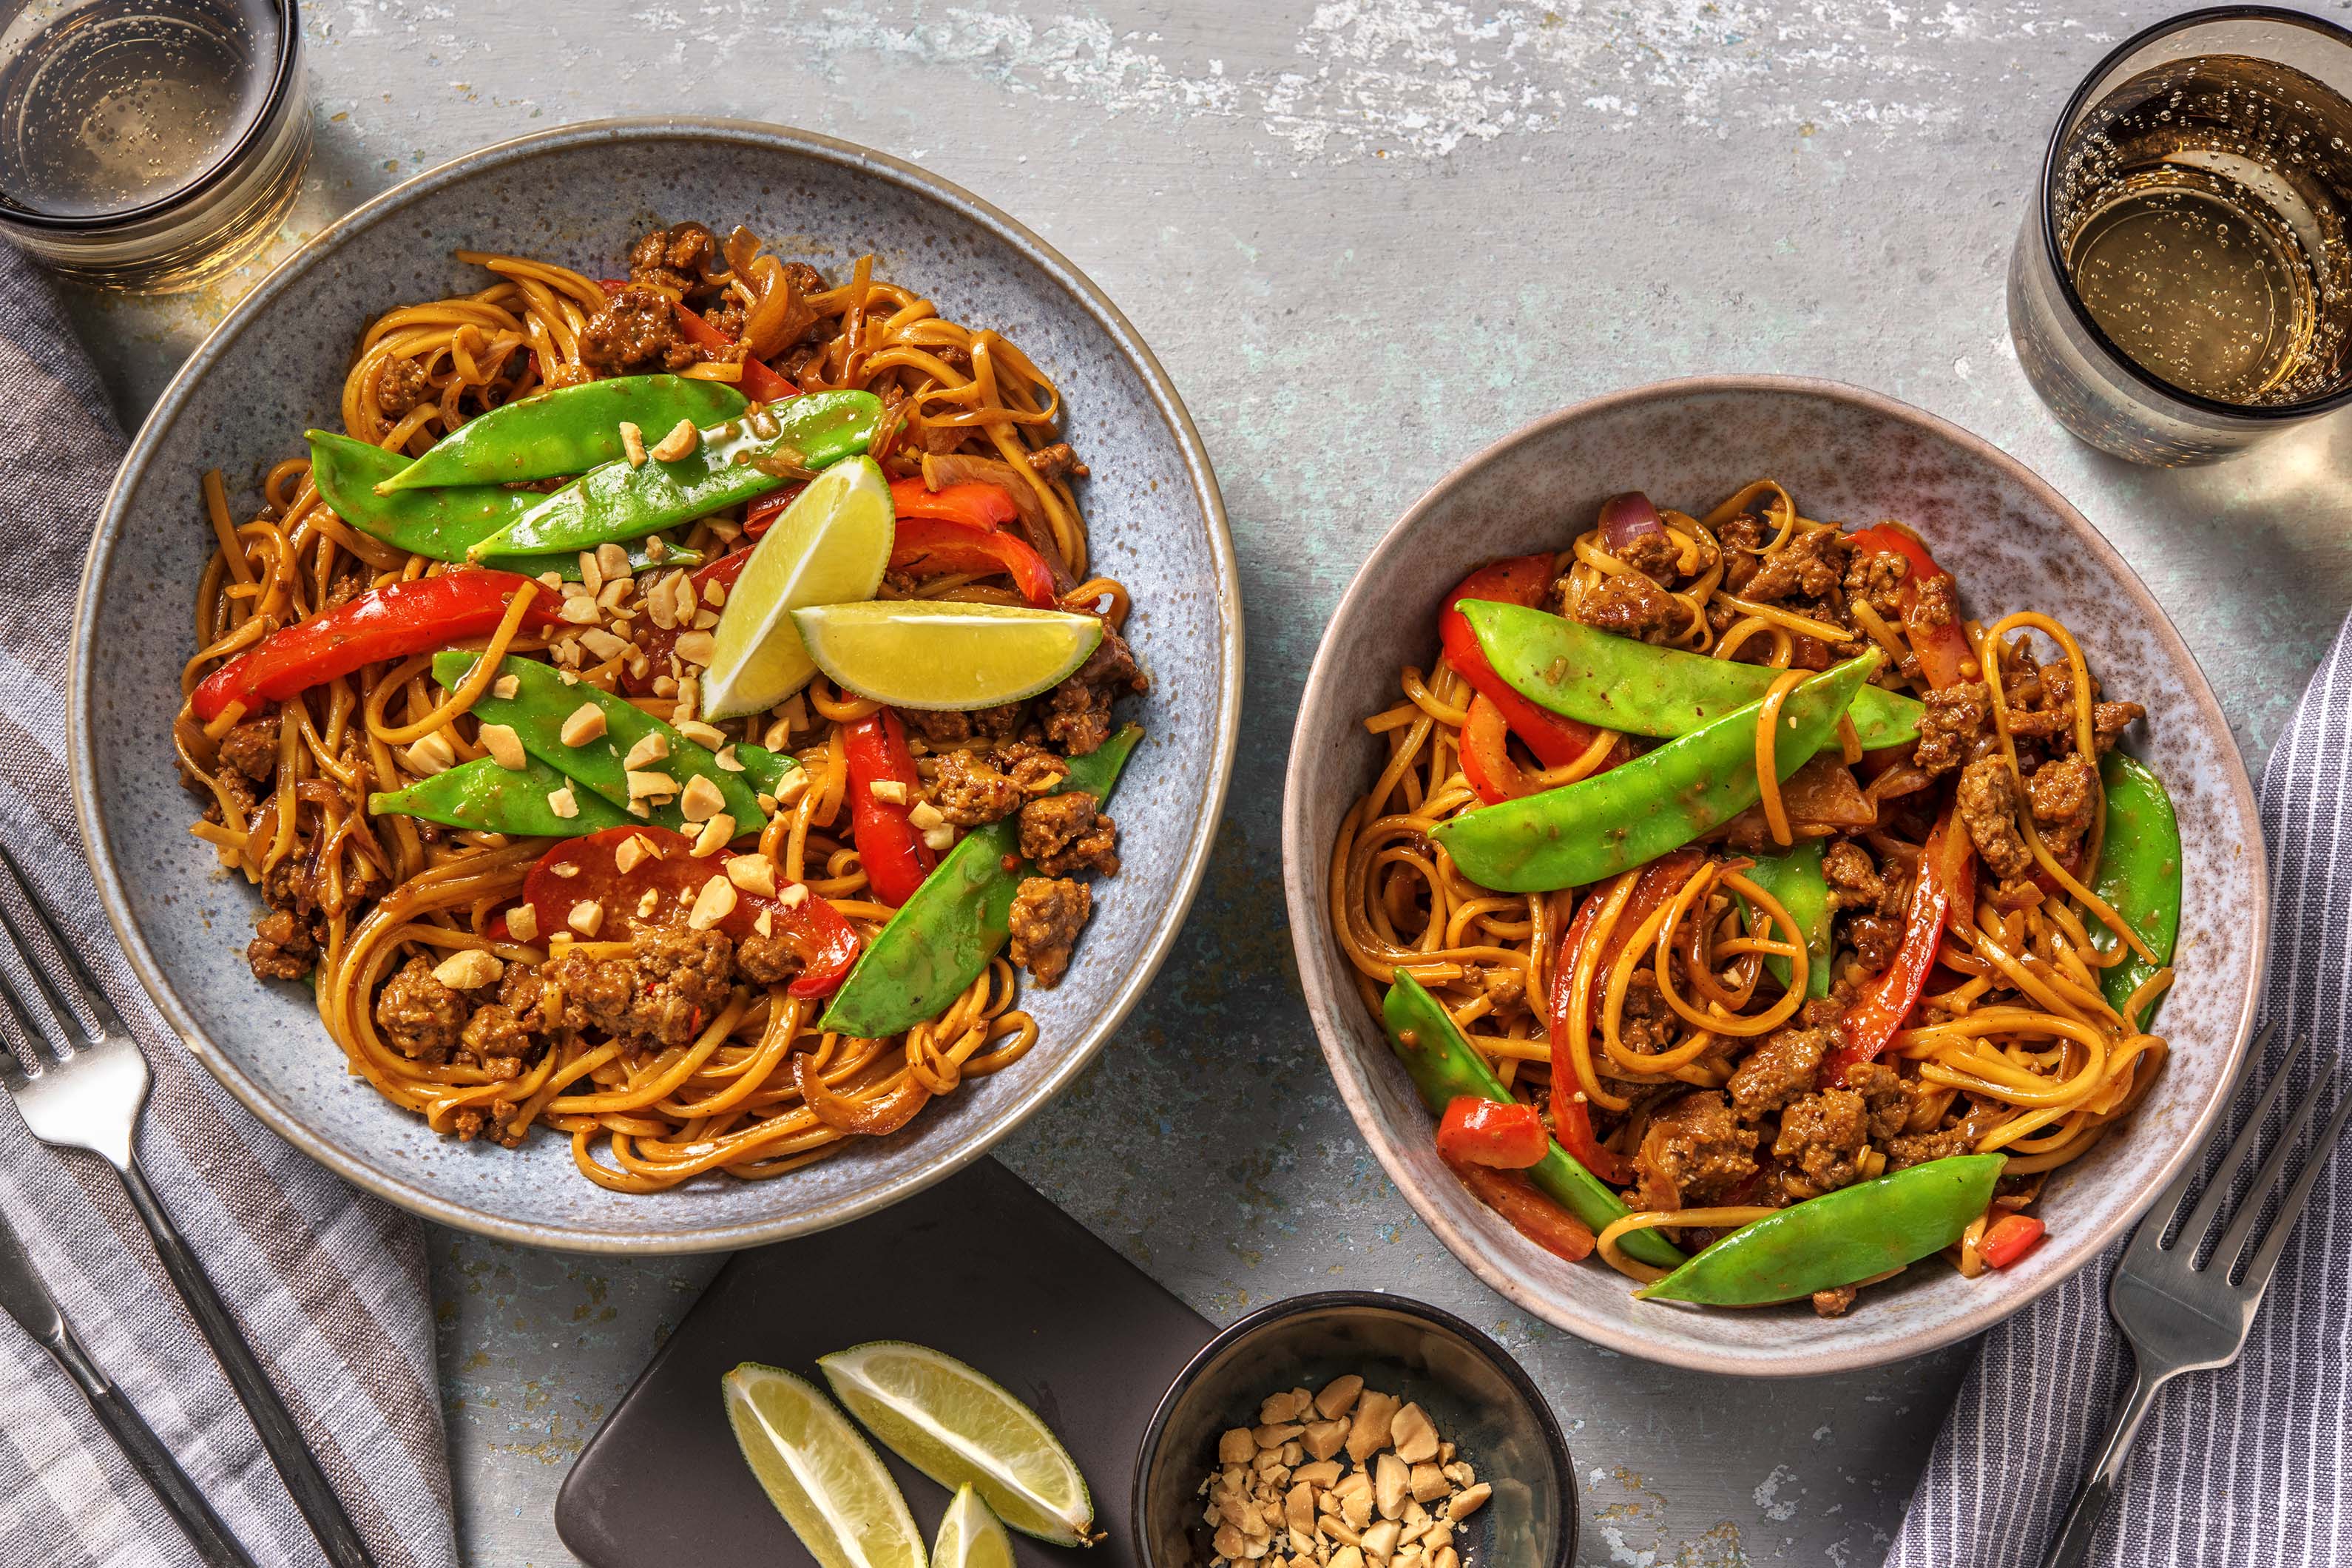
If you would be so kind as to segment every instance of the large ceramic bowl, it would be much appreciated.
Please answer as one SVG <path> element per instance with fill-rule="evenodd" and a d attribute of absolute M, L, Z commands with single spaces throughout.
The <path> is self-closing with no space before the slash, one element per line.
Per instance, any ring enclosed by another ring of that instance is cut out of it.
<path fill-rule="evenodd" d="M 1072 1079 L 1104 1044 L 1157 971 L 1198 886 L 1226 786 L 1238 716 L 1242 618 L 1230 542 L 1209 460 L 1175 391 L 1133 329 L 1097 288 L 1034 235 L 974 197 L 895 159 L 802 132 L 738 123 L 662 120 L 576 125 L 475 153 L 388 192 L 321 234 L 234 311 L 173 380 L 133 446 L 99 526 L 77 615 L 73 695 L 73 788 L 98 882 L 123 945 L 167 1017 L 225 1084 L 280 1133 L 356 1184 L 448 1225 L 538 1245 L 604 1251 L 714 1251 L 811 1231 L 886 1205 L 971 1161 Z M 1029 998 L 1042 1039 L 1024 1059 L 929 1108 L 907 1131 L 781 1179 L 749 1184 L 714 1176 L 653 1197 L 612 1194 L 575 1173 L 567 1139 L 541 1134 L 518 1152 L 443 1140 L 350 1075 L 302 987 L 256 983 L 239 958 L 257 906 L 242 879 L 226 879 L 187 828 L 194 805 L 175 781 L 170 729 L 191 634 L 193 587 L 213 545 L 197 495 L 202 471 L 219 467 L 239 508 L 253 505 L 267 466 L 299 451 L 305 426 L 335 424 L 344 369 L 363 322 L 394 304 L 482 288 L 483 274 L 453 259 L 457 248 L 499 248 L 609 271 L 646 226 L 689 217 L 747 225 L 835 276 L 872 249 L 886 275 L 923 289 L 948 316 L 1002 328 L 1058 382 L 1071 437 L 1094 468 L 1085 493 L 1098 561 L 1135 592 L 1129 634 L 1156 683 L 1138 713 L 1150 737 L 1119 785 L 1122 874 L 1106 887 L 1068 979 Z"/>
<path fill-rule="evenodd" d="M 1536 421 L 1480 453 L 1443 479 L 1391 528 L 1353 580 L 1321 643 L 1297 725 L 1286 785 L 1284 834 L 1286 891 L 1301 980 L 1330 1070 L 1367 1141 L 1425 1223 L 1481 1279 L 1531 1313 L 1622 1352 L 1687 1367 L 1754 1375 L 1813 1374 L 1885 1363 L 1975 1334 L 2066 1279 L 2125 1230 L 2188 1159 L 2219 1110 L 2245 1048 L 2266 948 L 2267 893 L 2255 800 L 2220 707 L 2181 638 L 2117 552 L 2052 488 L 1983 440 L 1890 398 L 1822 381 L 1743 376 L 1679 380 L 1601 397 Z M 1553 549 L 1588 526 L 1606 494 L 1639 488 L 1665 503 L 1700 510 L 1762 475 L 1779 479 L 1811 517 L 1861 523 L 1898 517 L 1918 529 L 1962 584 L 1965 606 L 1987 619 L 2014 607 L 2042 607 L 2063 617 L 2117 693 L 2148 707 L 2147 748 L 2176 801 L 2185 844 L 2185 906 L 2174 984 L 2161 1017 L 2172 1058 L 2128 1130 L 2053 1177 L 2042 1205 L 2051 1237 L 2017 1268 L 1969 1281 L 1933 1260 L 1864 1295 L 1851 1317 L 1822 1321 L 1804 1306 L 1715 1312 L 1632 1300 L 1627 1280 L 1598 1262 L 1569 1266 L 1533 1247 L 1473 1198 L 1434 1157 L 1431 1121 L 1365 1005 L 1335 938 L 1325 891 L 1328 856 L 1342 816 L 1374 777 L 1381 749 L 1359 721 L 1392 701 L 1399 659 L 1431 657 L 1402 626 L 1432 627 L 1443 596 L 1472 566 L 1493 558 Z"/>

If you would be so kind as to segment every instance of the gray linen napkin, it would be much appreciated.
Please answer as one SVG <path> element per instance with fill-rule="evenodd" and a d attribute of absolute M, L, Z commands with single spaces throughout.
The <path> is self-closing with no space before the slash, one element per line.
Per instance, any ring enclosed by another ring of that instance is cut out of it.
<path fill-rule="evenodd" d="M 2352 1155 L 2336 1151 L 2280 1262 L 2241 1360 L 2218 1373 L 2184 1375 L 2164 1390 L 2142 1431 L 2091 1560 L 2101 1565 L 2352 1563 Z M 2030 1309 L 1990 1331 L 1933 1450 L 1889 1559 L 1889 1568 L 2016 1568 L 2040 1563 L 2120 1392 L 2129 1356 L 2105 1308 L 2105 1288 L 2121 1245 Z M 2273 938 L 2264 1016 L 2280 1026 L 2263 1083 L 2295 1038 L 2311 1042 L 2285 1102 L 2297 1104 L 2314 1073 L 2334 1075 L 2342 1093 L 2352 976 L 2352 930 L 2344 919 L 2352 872 L 2352 622 L 2348 620 L 2303 698 L 2266 768 L 2259 798 L 2273 876 Z"/>
<path fill-rule="evenodd" d="M 88 537 L 125 445 L 98 381 L 46 283 L 14 249 L 0 245 L 0 501 L 9 542 L 0 556 L 0 829 L 142 1040 L 156 1080 L 140 1141 L 145 1169 L 320 1456 L 324 1468 L 385 1568 L 450 1568 L 456 1559 L 420 1226 L 413 1218 L 352 1189 L 268 1131 L 195 1064 L 153 1009 L 113 942 L 89 876 L 65 778 L 68 630 Z M 53 1152 L 32 1138 L 12 1109 L 0 1108 L 0 1203 L 87 1344 L 257 1561 L 270 1565 L 324 1562 L 228 1384 L 180 1302 L 113 1175 L 92 1155 Z M 194 1550 L 94 1420 L 78 1389 L 15 1323 L 0 1320 L 0 1381 L 11 1393 L 0 1430 L 0 1563 L 14 1568 L 149 1568 L 197 1563 Z M 187 799 L 152 803 L 166 814 L 193 810 Z M 192 479 L 187 527 L 200 518 Z"/>

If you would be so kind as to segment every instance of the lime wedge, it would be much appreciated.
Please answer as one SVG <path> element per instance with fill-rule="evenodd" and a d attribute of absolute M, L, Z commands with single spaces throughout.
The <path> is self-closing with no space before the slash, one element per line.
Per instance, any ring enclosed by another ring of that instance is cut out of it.
<path fill-rule="evenodd" d="M 1015 701 L 1048 689 L 1078 668 L 1100 641 L 1103 623 L 1091 616 L 982 604 L 914 600 L 823 605 L 793 611 L 793 618 L 808 654 L 834 682 L 860 695 L 900 707 L 933 710 L 974 710 Z"/>
<path fill-rule="evenodd" d="M 746 1362 L 721 1379 L 727 1412 L 745 1460 L 781 1514 L 822 1568 L 926 1568 L 925 1551 L 903 1497 L 872 1448 L 824 1395 L 806 1380 L 780 1369 Z"/>
<path fill-rule="evenodd" d="M 1004 1527 L 969 1483 L 960 1488 L 942 1519 L 931 1552 L 931 1568 L 1013 1568 L 1013 1546 Z"/>
<path fill-rule="evenodd" d="M 789 614 L 800 606 L 870 598 L 882 580 L 894 541 L 895 514 L 886 478 L 872 459 L 859 455 L 827 468 L 782 513 L 760 542 L 727 600 L 714 633 L 715 652 L 702 685 L 704 718 L 716 720 L 758 712 L 784 700 L 806 683 L 814 670 Z"/>
<path fill-rule="evenodd" d="M 877 1342 L 824 1357 L 818 1363 L 835 1395 L 882 1444 L 944 1487 L 971 1487 L 1007 1526 L 1059 1545 L 1087 1545 L 1094 1541 L 1092 1501 L 1085 1481 L 1066 1449 L 1034 1412 L 974 1368 L 939 1352 L 904 1342 Z"/>

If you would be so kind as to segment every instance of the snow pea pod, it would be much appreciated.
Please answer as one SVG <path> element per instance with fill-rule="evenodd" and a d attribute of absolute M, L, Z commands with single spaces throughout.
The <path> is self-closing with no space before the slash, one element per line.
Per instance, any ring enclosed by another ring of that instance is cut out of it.
<path fill-rule="evenodd" d="M 1010 908 L 1021 879 L 1032 872 L 1020 855 L 1016 816 L 973 829 L 960 839 L 869 943 L 820 1021 L 821 1028 L 864 1039 L 884 1038 L 936 1016 L 978 978 L 1009 938 Z M 1076 790 L 1107 801 L 1129 754 L 1144 731 L 1129 723 L 1090 755 L 1070 758 L 1069 772 L 1052 793 Z"/>
<path fill-rule="evenodd" d="M 308 432 L 314 482 L 330 507 L 346 522 L 372 537 L 413 553 L 445 562 L 463 562 L 470 546 L 511 525 L 545 498 L 539 493 L 487 484 L 379 494 L 375 487 L 410 464 L 404 456 L 348 437 L 316 429 Z M 702 553 L 662 542 L 640 538 L 627 549 L 632 571 L 698 565 Z M 551 570 L 569 582 L 582 578 L 578 551 L 514 558 L 503 563 L 507 569 L 535 577 Z"/>
<path fill-rule="evenodd" d="M 517 679 L 516 694 L 511 699 L 485 694 L 471 710 L 481 721 L 512 727 L 524 751 L 625 812 L 629 807 L 626 754 L 649 736 L 658 735 L 667 747 L 664 755 L 640 770 L 666 773 L 681 789 L 693 777 L 706 777 L 718 788 L 739 832 L 754 831 L 767 820 L 755 797 L 772 794 L 783 777 L 798 765 L 795 760 L 742 742 L 732 748 L 742 771 L 723 768 L 715 753 L 622 698 L 603 691 L 586 682 L 566 683 L 552 666 L 510 656 L 500 662 L 500 677 Z M 560 735 L 565 721 L 583 703 L 593 704 L 604 718 L 604 733 L 582 745 L 568 745 Z M 452 690 L 464 680 L 479 655 L 460 649 L 435 657 L 434 679 Z M 675 798 L 634 819 L 691 832 Z"/>
<path fill-rule="evenodd" d="M 704 430 L 695 450 L 674 461 L 652 459 L 636 468 L 623 460 L 597 468 L 550 495 L 499 533 L 471 547 L 470 555 L 493 560 L 554 551 L 576 551 L 656 532 L 745 501 L 783 486 L 793 474 L 822 468 L 867 449 L 882 416 L 880 399 L 869 392 L 847 390 L 808 394 Z"/>
<path fill-rule="evenodd" d="M 1790 1300 L 1881 1275 L 1952 1245 L 1990 1203 L 2006 1155 L 1975 1154 L 1937 1159 L 1801 1202 L 1731 1233 L 1664 1278 L 1635 1292 L 1639 1298 L 1723 1306 L 1747 1306 Z"/>
<path fill-rule="evenodd" d="M 510 771 L 489 758 L 482 758 L 422 779 L 401 790 L 371 794 L 368 807 L 372 815 L 404 815 L 461 828 L 530 837 L 570 837 L 633 823 L 625 811 L 592 793 L 574 790 L 575 814 L 560 817 L 549 804 L 549 797 L 570 784 L 566 776 L 537 758 L 527 758 L 524 770 Z"/>
<path fill-rule="evenodd" d="M 2101 772 L 2106 804 L 2105 828 L 2092 889 L 2129 924 L 2156 957 L 2153 966 L 2132 952 L 2102 974 L 2102 989 L 2110 1005 L 2120 1010 L 2135 990 L 2171 959 L 2177 937 L 2182 896 L 2182 847 L 2173 805 L 2161 781 L 2145 764 L 2117 750 L 2102 760 Z M 2110 952 L 2121 940 L 2094 921 L 2094 942 L 2102 952 Z M 2156 1008 L 2152 1005 L 2139 1026 L 2148 1027 Z"/>
<path fill-rule="evenodd" d="M 1439 824 L 1430 834 L 1468 878 L 1488 888 L 1509 892 L 1547 891 L 1590 883 L 1639 866 L 1728 821 L 1761 798 L 1755 766 L 1756 729 L 1760 702 L 1750 702 L 1602 774 L 1464 814 Z M 1836 721 L 1881 657 L 1874 649 L 1809 679 L 1784 698 L 1774 743 L 1774 773 L 1784 780 L 1834 736 Z"/>
<path fill-rule="evenodd" d="M 1808 954 L 1808 995 L 1814 998 L 1826 997 L 1831 988 L 1830 966 L 1832 926 L 1828 890 L 1822 867 L 1822 843 L 1817 839 L 1805 841 L 1780 854 L 1759 856 L 1745 875 L 1780 900 L 1802 932 Z M 1790 960 L 1767 954 L 1765 967 L 1786 987 L 1794 972 Z"/>
<path fill-rule="evenodd" d="M 1520 605 L 1468 599 L 1459 605 L 1494 668 L 1514 689 L 1546 709 L 1589 724 L 1651 737 L 1677 737 L 1765 694 L 1779 669 L 1651 646 Z M 1864 749 L 1916 744 L 1923 704 L 1906 695 L 1866 684 L 1856 692 L 1849 710 Z"/>
<path fill-rule="evenodd" d="M 1404 1066 L 1425 1106 L 1441 1117 L 1452 1100 L 1465 1096 L 1507 1103 L 1513 1098 L 1435 998 L 1410 973 L 1400 970 L 1382 1003 L 1382 1020 L 1392 1050 Z M 1553 1141 L 1542 1161 L 1520 1173 L 1546 1195 L 1597 1233 L 1629 1211 L 1615 1193 Z M 1656 1268 L 1674 1268 L 1684 1262 L 1684 1255 L 1664 1237 L 1649 1231 L 1635 1231 L 1623 1237 L 1622 1251 Z"/>
<path fill-rule="evenodd" d="M 625 455 L 618 426 L 625 420 L 639 426 L 648 443 L 657 441 L 683 418 L 700 427 L 735 418 L 749 404 L 740 390 L 725 383 L 666 374 L 606 379 L 550 390 L 505 405 L 460 426 L 376 487 L 384 495 L 427 488 L 506 484 L 582 473 Z"/>

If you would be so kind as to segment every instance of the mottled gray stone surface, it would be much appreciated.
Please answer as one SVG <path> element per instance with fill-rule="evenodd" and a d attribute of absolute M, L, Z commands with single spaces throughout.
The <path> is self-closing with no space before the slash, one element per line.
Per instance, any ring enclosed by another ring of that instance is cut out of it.
<path fill-rule="evenodd" d="M 1433 478 L 1496 433 L 1585 394 L 1675 374 L 1747 368 L 1838 376 L 1902 396 L 1988 436 L 2048 477 L 2119 544 L 2179 622 L 2258 764 L 2352 595 L 2352 423 L 2337 418 L 2225 467 L 2181 475 L 2137 471 L 2071 443 L 2032 398 L 2007 343 L 2000 285 L 2051 117 L 2077 78 L 2116 41 L 2173 6 L 1686 0 L 1476 8 L 1443 0 L 1338 0 L 1320 5 L 1008 0 L 832 6 L 737 0 L 554 7 L 321 0 L 305 11 L 320 147 L 310 189 L 273 254 L 391 182 L 472 146 L 555 121 L 671 110 L 792 121 L 912 157 L 1034 226 L 1120 301 L 1177 379 L 1219 465 L 1251 604 L 1251 706 L 1219 856 L 1180 949 L 1146 1004 L 1085 1081 L 1004 1148 L 1020 1173 L 1212 1317 L 1335 1282 L 1412 1291 L 1487 1324 L 1555 1396 L 1584 1474 L 1592 1564 L 1875 1563 L 1966 1357 L 1965 1349 L 1872 1374 L 1780 1386 L 1733 1384 L 1619 1359 L 1513 1314 L 1433 1243 L 1370 1160 L 1329 1089 L 1297 1001 L 1279 917 L 1276 810 L 1289 717 L 1325 612 L 1372 537 Z M 568 1461 L 717 1265 L 689 1258 L 635 1267 L 537 1255 L 439 1232 L 432 1247 L 461 1531 L 485 1568 L 567 1563 L 548 1513 Z M 250 277 L 175 302 L 79 302 L 79 318 L 131 417 Z"/>

